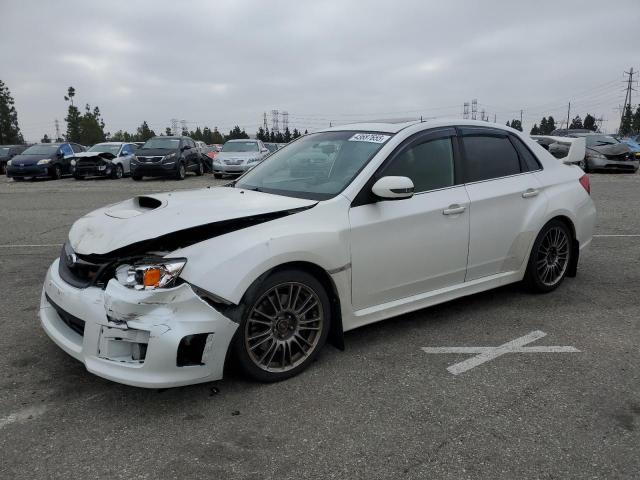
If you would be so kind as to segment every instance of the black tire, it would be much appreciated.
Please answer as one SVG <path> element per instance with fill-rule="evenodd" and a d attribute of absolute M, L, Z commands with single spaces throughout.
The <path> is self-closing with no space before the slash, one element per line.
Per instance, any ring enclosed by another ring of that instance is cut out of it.
<path fill-rule="evenodd" d="M 587 158 L 586 158 L 583 160 L 584 164 L 583 171 L 586 173 L 590 173 L 592 170 L 589 165 Z"/>
<path fill-rule="evenodd" d="M 223 176 L 223 174 L 219 173 L 214 173 L 213 175 L 215 179 L 221 179 Z"/>
<path fill-rule="evenodd" d="M 85 177 L 80 175 L 74 175 L 74 179 L 80 181 L 80 180 L 84 180 Z"/>
<path fill-rule="evenodd" d="M 198 163 L 197 168 L 195 172 L 197 176 L 201 176 L 204 175 L 204 166 L 202 161 L 201 161 L 199 162 Z"/>
<path fill-rule="evenodd" d="M 315 359 L 325 343 L 330 329 L 331 314 L 329 297 L 321 283 L 313 276 L 303 271 L 290 269 L 278 271 L 256 280 L 245 294 L 241 303 L 227 314 L 240 323 L 231 344 L 231 357 L 245 374 L 255 380 L 263 382 L 274 382 L 284 380 L 296 375 L 308 367 Z M 273 305 L 265 299 L 267 295 L 282 306 L 288 304 L 277 318 L 273 315 L 278 311 L 272 310 L 273 320 L 265 322 L 266 317 L 257 316 L 254 309 L 263 309 Z M 267 366 L 260 366 L 260 360 L 257 356 L 271 356 L 266 360 Z M 257 343 L 256 336 L 266 335 L 266 342 Z M 288 348 L 290 365 L 284 366 Z M 273 296 L 273 289 L 276 289 L 278 297 Z M 275 367 L 276 357 L 281 366 Z M 309 335 L 302 341 L 298 340 L 305 335 Z M 250 347 L 251 338 L 256 342 Z M 308 351 L 304 350 L 304 344 L 308 345 Z M 303 311 L 313 305 L 310 311 Z"/>
<path fill-rule="evenodd" d="M 566 276 L 573 259 L 573 238 L 570 230 L 564 222 L 555 219 L 548 222 L 541 230 L 533 245 L 524 278 L 524 282 L 529 290 L 538 293 L 547 293 L 556 289 L 562 282 Z M 559 238 L 558 242 L 561 247 L 553 247 L 553 238 Z"/>
<path fill-rule="evenodd" d="M 176 180 L 184 180 L 186 175 L 186 170 L 185 166 L 183 162 L 179 162 L 175 175 Z"/>
<path fill-rule="evenodd" d="M 115 179 L 121 179 L 124 175 L 124 173 L 123 168 L 121 164 L 116 164 L 116 166 L 112 173 L 112 178 Z"/>
<path fill-rule="evenodd" d="M 141 181 L 143 177 L 142 175 L 133 174 L 132 172 L 131 178 L 135 181 Z"/>
<path fill-rule="evenodd" d="M 62 171 L 60 165 L 54 165 L 50 173 L 52 179 L 57 180 L 62 178 Z"/>
<path fill-rule="evenodd" d="M 18 182 L 23 182 L 25 179 L 22 177 L 13 177 L 13 181 Z"/>

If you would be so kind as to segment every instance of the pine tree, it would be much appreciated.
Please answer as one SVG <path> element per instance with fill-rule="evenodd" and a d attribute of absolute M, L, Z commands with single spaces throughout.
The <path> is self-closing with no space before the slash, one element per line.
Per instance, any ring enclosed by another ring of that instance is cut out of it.
<path fill-rule="evenodd" d="M 520 120 L 514 119 L 511 122 L 510 127 L 517 130 L 522 131 L 523 129 Z M 509 126 L 509 122 L 507 122 L 508 127 Z"/>
<path fill-rule="evenodd" d="M 261 126 L 256 133 L 256 139 L 263 141 L 267 141 L 265 139 L 265 132 L 262 126 Z"/>
<path fill-rule="evenodd" d="M 587 114 L 584 120 L 583 125 L 585 129 L 591 130 L 595 132 L 597 129 L 596 121 L 595 117 L 594 117 L 588 113 Z"/>
<path fill-rule="evenodd" d="M 305 135 L 309 134 L 308 133 L 308 131 L 306 128 L 304 134 Z"/>
<path fill-rule="evenodd" d="M 507 127 L 511 127 L 509 120 L 508 122 L 507 120 L 506 125 Z"/>
<path fill-rule="evenodd" d="M 619 129 L 618 134 L 622 136 L 629 136 L 632 132 L 632 126 L 633 116 L 631 108 L 629 104 L 627 104 L 624 111 Z"/>
<path fill-rule="evenodd" d="M 583 129 L 584 127 L 580 115 L 576 115 L 572 120 L 569 129 Z"/>
<path fill-rule="evenodd" d="M 214 129 L 212 135 L 212 143 L 215 144 L 221 144 L 225 143 L 225 139 L 223 135 L 219 132 L 217 127 L 214 127 Z"/>
<path fill-rule="evenodd" d="M 172 129 L 170 127 L 166 127 L 165 131 L 165 135 L 167 136 L 171 136 L 172 134 Z"/>
<path fill-rule="evenodd" d="M 67 124 L 67 128 L 65 137 L 66 141 L 80 143 L 81 137 L 81 132 L 80 127 L 81 117 L 79 109 L 74 106 L 73 99 L 75 95 L 75 89 L 70 86 L 67 94 L 64 99 L 69 102 L 68 112 L 65 121 Z"/>
<path fill-rule="evenodd" d="M 51 143 L 51 140 L 46 133 L 43 137 L 40 141 L 40 143 Z"/>
<path fill-rule="evenodd" d="M 536 125 L 535 123 L 530 132 L 530 135 L 539 135 L 540 133 L 540 131 L 537 124 Z"/>
<path fill-rule="evenodd" d="M 271 140 L 270 133 L 268 127 L 265 127 L 264 137 L 264 141 L 266 142 L 270 142 Z"/>
<path fill-rule="evenodd" d="M 291 133 L 288 127 L 285 129 L 283 137 L 284 143 L 288 143 L 291 141 L 292 137 L 291 138 Z"/>
<path fill-rule="evenodd" d="M 548 134 L 552 133 L 556 128 L 556 124 L 554 118 L 551 116 L 549 116 L 547 120 L 547 131 L 544 133 Z"/>
<path fill-rule="evenodd" d="M 274 131 L 271 131 L 270 133 L 269 140 L 271 143 L 275 143 L 276 141 L 276 136 Z"/>
<path fill-rule="evenodd" d="M 638 104 L 635 112 L 632 119 L 632 129 L 635 134 L 640 134 L 640 104 Z"/>
<path fill-rule="evenodd" d="M 292 136 L 293 139 L 295 139 L 301 136 L 300 132 L 296 129 L 298 128 L 294 128 Z"/>
<path fill-rule="evenodd" d="M 538 130 L 540 135 L 545 135 L 549 133 L 548 128 L 547 118 L 545 117 L 544 116 L 540 122 L 539 128 Z"/>
<path fill-rule="evenodd" d="M 14 100 L 7 86 L 0 80 L 0 145 L 5 144 L 21 144 L 25 142 L 19 128 L 17 112 L 14 105 Z"/>
<path fill-rule="evenodd" d="M 154 131 L 150 129 L 146 121 L 143 122 L 137 129 L 135 137 L 136 137 L 136 141 L 140 141 L 145 142 L 156 135 Z"/>

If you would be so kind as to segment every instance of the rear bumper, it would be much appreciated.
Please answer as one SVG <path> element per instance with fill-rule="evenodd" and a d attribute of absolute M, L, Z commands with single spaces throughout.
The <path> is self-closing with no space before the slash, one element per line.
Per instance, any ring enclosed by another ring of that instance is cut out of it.
<path fill-rule="evenodd" d="M 36 165 L 21 167 L 12 165 L 6 167 L 6 173 L 7 177 L 11 178 L 40 177 L 46 177 L 50 176 L 48 166 L 44 165 Z"/>
<path fill-rule="evenodd" d="M 84 364 L 89 372 L 116 382 L 144 388 L 165 388 L 211 381 L 222 378 L 227 350 L 237 325 L 210 306 L 196 295 L 188 284 L 161 291 L 137 291 L 129 289 L 112 280 L 105 290 L 94 287 L 79 289 L 64 282 L 58 274 L 58 259 L 48 269 L 43 289 L 39 314 L 42 327 L 50 338 L 64 351 Z M 184 355 L 189 348 L 190 361 L 185 364 Z M 146 352 L 141 359 L 140 351 Z"/>

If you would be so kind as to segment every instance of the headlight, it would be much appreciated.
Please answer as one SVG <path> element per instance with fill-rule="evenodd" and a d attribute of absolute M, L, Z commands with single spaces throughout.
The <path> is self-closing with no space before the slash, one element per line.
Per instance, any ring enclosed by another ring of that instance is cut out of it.
<path fill-rule="evenodd" d="M 11 166 L 12 164 L 12 160 L 8 160 L 7 165 L 7 166 Z"/>
<path fill-rule="evenodd" d="M 42 159 L 37 162 L 38 165 L 45 165 L 50 163 L 51 161 L 51 159 Z"/>
<path fill-rule="evenodd" d="M 77 160 L 73 159 L 70 161 L 70 165 L 73 166 L 75 166 L 77 162 L 75 161 Z"/>
<path fill-rule="evenodd" d="M 600 153 L 594 152 L 590 152 L 586 155 L 589 157 L 595 159 L 606 159 L 606 156 Z"/>
<path fill-rule="evenodd" d="M 261 161 L 263 159 L 259 158 L 253 158 L 248 160 L 248 163 L 256 163 Z"/>
<path fill-rule="evenodd" d="M 172 153 L 163 157 L 162 160 L 163 161 L 169 160 L 175 157 L 176 155 L 176 153 Z"/>
<path fill-rule="evenodd" d="M 119 266 L 116 270 L 115 276 L 119 283 L 127 287 L 139 290 L 150 290 L 158 288 L 169 288 L 173 285 L 186 264 L 187 258 L 176 258 L 174 259 L 159 259 L 156 261 L 142 262 L 131 265 L 127 264 Z"/>

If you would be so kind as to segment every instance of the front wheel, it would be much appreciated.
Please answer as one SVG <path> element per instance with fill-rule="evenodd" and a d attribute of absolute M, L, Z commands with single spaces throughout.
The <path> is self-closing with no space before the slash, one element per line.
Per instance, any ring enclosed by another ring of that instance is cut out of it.
<path fill-rule="evenodd" d="M 256 380 L 264 382 L 280 381 L 300 373 L 315 359 L 326 340 L 330 325 L 330 303 L 326 292 L 322 285 L 316 278 L 305 272 L 296 270 L 284 270 L 271 274 L 260 283 L 252 285 L 234 314 L 240 318 L 240 324 L 231 347 L 235 359 L 246 374 Z"/>
<path fill-rule="evenodd" d="M 554 290 L 561 284 L 565 277 L 573 255 L 572 246 L 572 236 L 567 226 L 559 220 L 552 220 L 544 226 L 535 241 L 530 256 L 525 277 L 525 283 L 532 291 L 544 293 Z"/>
<path fill-rule="evenodd" d="M 143 177 L 144 176 L 132 173 L 131 176 L 131 178 L 135 181 L 141 181 Z"/>
<path fill-rule="evenodd" d="M 112 174 L 112 178 L 115 179 L 120 179 L 123 177 L 124 173 L 123 168 L 121 164 L 117 164 L 115 167 L 115 169 Z"/>
<path fill-rule="evenodd" d="M 175 175 L 177 180 L 184 180 L 186 175 L 186 171 L 184 163 L 179 163 L 176 173 L 176 175 Z"/>
<path fill-rule="evenodd" d="M 202 161 L 199 161 L 197 167 L 196 172 L 195 172 L 197 176 L 201 176 L 204 175 L 204 166 Z"/>
<path fill-rule="evenodd" d="M 55 180 L 57 180 L 61 178 L 62 176 L 62 171 L 60 166 L 58 165 L 54 165 L 52 170 L 51 173 L 51 178 Z"/>
<path fill-rule="evenodd" d="M 220 179 L 224 176 L 220 173 L 214 173 L 213 175 L 215 179 Z"/>

